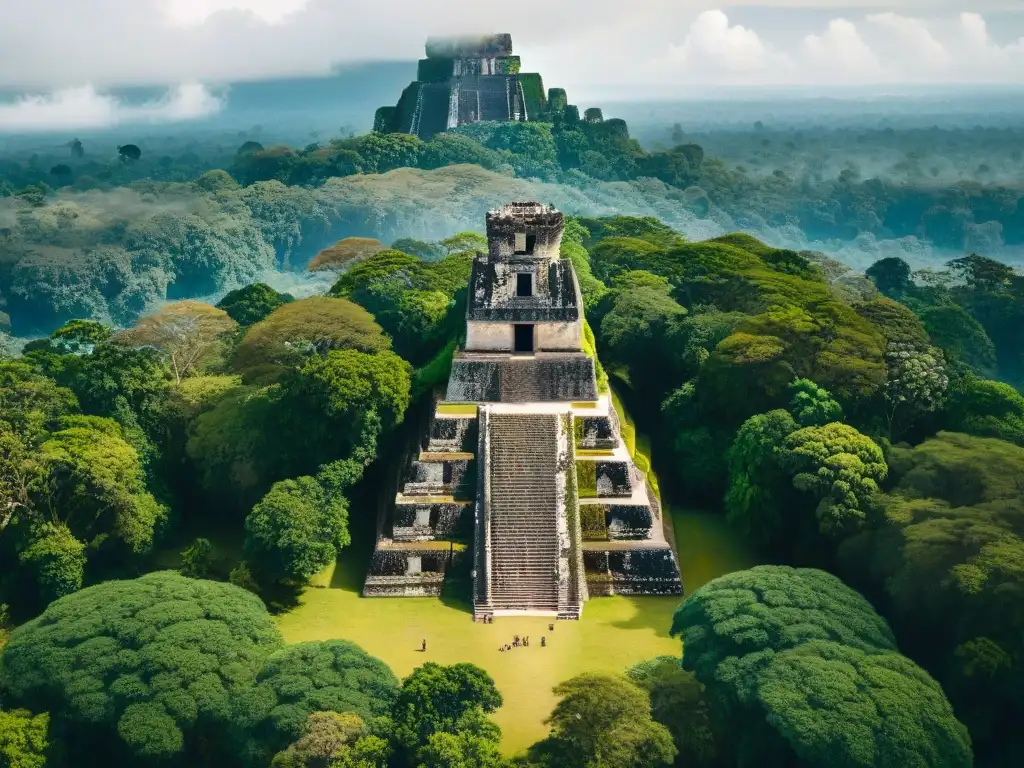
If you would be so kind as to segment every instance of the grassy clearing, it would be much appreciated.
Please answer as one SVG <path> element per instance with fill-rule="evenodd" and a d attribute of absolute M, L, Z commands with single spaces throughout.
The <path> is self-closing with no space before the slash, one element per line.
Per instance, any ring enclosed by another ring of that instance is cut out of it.
<path fill-rule="evenodd" d="M 679 598 L 599 598 L 587 602 L 580 622 L 558 622 L 554 633 L 547 631 L 547 618 L 496 618 L 492 625 L 473 624 L 469 605 L 444 599 L 402 598 L 362 598 L 359 594 L 372 546 L 366 538 L 356 547 L 351 548 L 339 564 L 322 572 L 302 594 L 296 607 L 278 617 L 278 625 L 288 643 L 337 638 L 350 639 L 387 663 L 402 678 L 427 660 L 445 664 L 470 661 L 492 674 L 506 704 L 493 717 L 503 730 L 503 748 L 508 755 L 519 753 L 548 732 L 543 722 L 557 701 L 550 690 L 558 683 L 585 671 L 620 673 L 633 664 L 660 655 L 679 655 L 680 643 L 667 635 Z M 672 510 L 686 588 L 690 592 L 713 577 L 754 564 L 752 558 L 736 542 L 721 516 Z M 531 647 L 499 653 L 498 646 L 510 642 L 515 634 L 531 636 Z M 425 654 L 418 651 L 423 638 L 429 643 Z M 548 635 L 548 647 L 540 648 L 539 638 Z"/>
<path fill-rule="evenodd" d="M 679 653 L 679 642 L 668 637 L 668 629 L 678 598 L 601 598 L 586 604 L 581 622 L 558 622 L 554 633 L 547 631 L 548 618 L 496 618 L 492 625 L 474 624 L 468 605 L 433 599 L 366 599 L 358 596 L 364 570 L 345 561 L 319 575 L 314 584 L 302 593 L 299 606 L 278 618 L 278 625 L 288 643 L 336 638 L 350 639 L 387 663 L 401 678 L 426 661 L 450 664 L 469 661 L 489 671 L 506 701 L 494 718 L 503 730 L 503 749 L 509 754 L 519 753 L 548 732 L 543 721 L 556 703 L 551 688 L 559 682 L 586 671 L 620 672 L 636 662 L 659 655 Z M 498 647 L 511 641 L 515 634 L 531 636 L 531 647 L 500 653 Z M 540 648 L 540 636 L 548 636 L 548 647 Z M 427 639 L 427 653 L 419 652 L 421 640 Z"/>
<path fill-rule="evenodd" d="M 688 595 L 707 582 L 724 574 L 749 568 L 758 564 L 756 553 L 728 524 L 723 515 L 712 513 L 676 509 L 669 507 L 669 513 L 672 519 L 679 558 L 682 581 Z"/>

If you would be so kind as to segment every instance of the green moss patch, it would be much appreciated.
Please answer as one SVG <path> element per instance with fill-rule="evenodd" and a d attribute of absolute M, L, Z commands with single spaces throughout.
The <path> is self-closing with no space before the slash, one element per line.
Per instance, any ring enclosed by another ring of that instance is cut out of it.
<path fill-rule="evenodd" d="M 606 520 L 606 513 L 604 505 L 582 505 L 580 508 L 582 535 L 585 541 L 604 541 L 608 540 L 608 534 Z"/>
<path fill-rule="evenodd" d="M 580 498 L 592 498 L 597 496 L 597 482 L 596 463 L 591 461 L 576 461 L 576 470 L 578 491 Z"/>

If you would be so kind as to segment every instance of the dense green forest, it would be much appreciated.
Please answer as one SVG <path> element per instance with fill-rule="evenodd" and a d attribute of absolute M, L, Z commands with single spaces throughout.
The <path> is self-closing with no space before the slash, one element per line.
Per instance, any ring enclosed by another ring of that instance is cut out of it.
<path fill-rule="evenodd" d="M 371 134 L 316 141 L 301 149 L 275 145 L 258 130 L 193 140 L 156 136 L 118 147 L 96 139 L 0 157 L 0 306 L 17 338 L 49 333 L 68 319 L 86 316 L 124 326 L 163 299 L 218 295 L 279 270 L 300 270 L 324 247 L 344 236 L 368 236 L 390 241 L 405 235 L 430 240 L 476 226 L 484 210 L 511 196 L 544 199 L 578 215 L 654 215 L 697 240 L 744 229 L 779 247 L 825 251 L 862 270 L 881 257 L 901 257 L 918 269 L 973 251 L 1016 265 L 1024 239 L 1024 216 L 1020 132 L 1014 129 L 934 130 L 772 129 L 696 134 L 666 130 L 665 149 L 644 150 L 629 134 L 624 122 L 568 107 L 556 123 L 475 124 L 424 142 L 412 136 Z"/>
<path fill-rule="evenodd" d="M 0 766 L 174 765 L 504 768 L 511 766 L 1002 766 L 1020 763 L 1024 633 L 1019 605 L 1024 582 L 1024 277 L 994 255 L 1024 240 L 1023 188 L 1011 184 L 871 178 L 853 168 L 816 172 L 798 159 L 820 151 L 769 132 L 745 151 L 764 152 L 762 168 L 714 157 L 684 135 L 670 150 L 643 150 L 617 121 L 570 111 L 553 124 L 476 125 L 430 141 L 372 134 L 293 149 L 246 141 L 203 154 L 191 147 L 154 158 L 144 142 L 108 152 L 72 143 L 51 155 L 8 159 L 0 170 L 0 298 L 10 339 L 0 372 Z M 346 640 L 285 645 L 272 619 L 319 570 L 350 552 L 355 518 L 408 413 L 443 381 L 464 324 L 466 287 L 483 211 L 514 198 L 546 200 L 569 212 L 562 254 L 574 263 L 600 358 L 653 443 L 654 464 L 666 497 L 719 513 L 772 564 L 720 577 L 687 596 L 670 629 L 684 640 L 682 658 L 656 658 L 615 675 L 584 674 L 558 685 L 549 736 L 515 759 L 502 756 L 492 714 L 503 701 L 489 673 L 470 664 L 425 664 L 400 681 L 385 664 Z M 785 236 L 902 242 L 903 256 L 877 254 L 859 272 L 833 255 L 730 233 L 739 228 Z M 240 559 L 217 558 L 211 539 L 225 530 L 245 541 Z M 179 572 L 167 571 L 161 554 L 185 535 Z"/>
<path fill-rule="evenodd" d="M 744 234 L 693 243 L 655 219 L 571 219 L 562 254 L 575 262 L 603 361 L 633 387 L 641 420 L 656 438 L 659 473 L 675 494 L 717 509 L 779 564 L 722 577 L 696 592 L 677 612 L 673 630 L 685 637 L 683 665 L 655 659 L 620 678 L 586 675 L 563 684 L 550 735 L 521 759 L 535 765 L 624 765 L 742 764 L 771 754 L 778 765 L 960 765 L 1009 764 L 1020 749 L 1016 729 L 1021 648 L 1017 614 L 1024 459 L 1024 397 L 998 378 L 1020 382 L 1021 346 L 1013 332 L 1024 312 L 1023 278 L 997 262 L 972 255 L 916 281 L 903 262 L 879 262 L 862 277 L 825 258 L 772 248 Z M 349 545 L 349 496 L 414 399 L 442 376 L 462 311 L 472 234 L 440 243 L 404 242 L 408 249 L 448 255 L 430 261 L 392 249 L 378 250 L 341 275 L 327 295 L 295 300 L 258 283 L 227 295 L 218 307 L 190 300 L 172 303 L 119 332 L 94 321 L 71 321 L 2 366 L 4 487 L 3 598 L 11 625 L 44 611 L 10 634 L 1 681 L 12 754 L 79 755 L 97 740 L 116 745 L 107 763 L 212 762 L 311 766 L 325 749 L 337 765 L 504 765 L 488 713 L 501 699 L 482 669 L 426 665 L 400 684 L 381 663 L 344 641 L 284 647 L 255 591 L 269 599 L 333 561 Z M 185 576 L 160 571 L 122 582 L 153 567 L 150 554 L 173 529 L 222 526 L 244 529 L 245 561 L 212 563 L 209 542 L 199 537 L 183 554 Z"/>

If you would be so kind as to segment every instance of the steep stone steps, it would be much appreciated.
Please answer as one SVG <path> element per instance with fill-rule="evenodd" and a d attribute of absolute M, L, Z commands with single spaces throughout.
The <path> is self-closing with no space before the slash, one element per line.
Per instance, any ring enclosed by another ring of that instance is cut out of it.
<path fill-rule="evenodd" d="M 426 140 L 448 128 L 451 94 L 448 82 L 436 84 L 432 83 L 424 85 L 422 91 L 422 101 L 419 107 L 420 114 L 417 135 Z"/>
<path fill-rule="evenodd" d="M 491 603 L 494 610 L 535 610 L 556 611 L 558 607 L 558 569 L 559 549 L 557 529 L 558 503 L 556 484 L 558 442 L 558 424 L 556 415 L 512 414 L 492 414 L 490 418 L 490 497 L 489 501 L 491 569 L 490 584 Z"/>

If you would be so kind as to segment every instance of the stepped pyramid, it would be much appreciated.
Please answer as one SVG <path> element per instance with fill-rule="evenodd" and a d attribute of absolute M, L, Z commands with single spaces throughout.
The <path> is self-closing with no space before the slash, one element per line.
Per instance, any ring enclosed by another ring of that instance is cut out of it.
<path fill-rule="evenodd" d="M 381 533 L 364 589 L 364 596 L 438 595 L 446 578 L 467 555 L 452 542 L 461 538 L 472 543 L 471 577 L 475 618 L 524 613 L 578 619 L 589 595 L 682 594 L 676 557 L 665 537 L 657 497 L 629 457 L 608 392 L 599 391 L 593 358 L 584 352 L 584 322 L 581 295 L 571 261 L 559 258 L 565 219 L 552 207 L 532 202 L 509 204 L 487 215 L 488 252 L 475 256 L 468 289 L 466 343 L 454 359 L 445 398 L 437 403 L 426 437 L 405 469 L 404 484 L 396 495 L 389 520 L 382 518 Z"/>
<path fill-rule="evenodd" d="M 419 61 L 417 79 L 405 89 L 396 107 L 378 108 L 373 129 L 381 133 L 409 133 L 426 140 L 437 134 L 462 125 L 482 121 L 523 121 L 537 119 L 547 108 L 542 79 L 538 73 L 520 73 L 520 58 L 512 54 L 512 39 L 507 33 L 487 36 L 427 39 L 426 58 Z"/>

